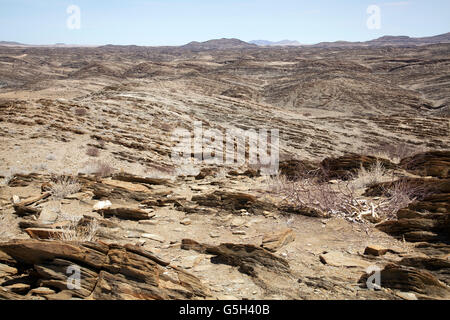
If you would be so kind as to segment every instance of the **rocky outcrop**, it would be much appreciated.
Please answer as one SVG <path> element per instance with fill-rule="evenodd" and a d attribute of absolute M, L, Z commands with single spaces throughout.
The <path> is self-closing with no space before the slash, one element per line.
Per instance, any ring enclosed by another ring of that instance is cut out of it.
<path fill-rule="evenodd" d="M 138 201 L 142 201 L 148 198 L 151 194 L 150 190 L 144 186 L 139 184 L 133 184 L 128 182 L 124 182 L 118 181 L 115 184 L 114 181 L 105 181 L 102 183 L 97 183 L 92 185 L 92 187 L 95 198 L 100 199 L 126 199 Z"/>
<path fill-rule="evenodd" d="M 431 273 L 425 270 L 401 265 L 395 264 L 388 264 L 380 272 L 380 282 L 381 287 L 395 289 L 405 292 L 414 292 L 424 299 L 434 298 L 443 299 L 448 299 L 450 296 L 450 288 L 444 283 L 440 281 Z M 360 282 L 366 283 L 368 279 L 368 274 L 361 277 Z"/>
<path fill-rule="evenodd" d="M 263 202 L 257 199 L 256 196 L 250 194 L 238 192 L 231 192 L 218 190 L 214 192 L 209 194 L 196 196 L 192 197 L 192 201 L 197 203 L 202 206 L 211 207 L 221 208 L 225 210 L 233 211 L 240 210 L 244 209 L 251 213 L 256 214 L 261 214 L 265 211 L 270 211 L 277 210 L 275 205 L 267 202 Z"/>
<path fill-rule="evenodd" d="M 294 159 L 290 160 L 280 161 L 279 166 L 279 174 L 286 176 L 289 180 L 294 180 L 305 175 L 310 175 L 311 173 L 319 168 L 319 166 L 312 162 L 308 161 L 292 160 Z"/>
<path fill-rule="evenodd" d="M 113 175 L 113 179 L 115 180 L 128 182 L 145 184 L 152 185 L 168 185 L 166 186 L 172 185 L 172 184 L 169 179 L 161 178 L 146 177 L 142 177 L 127 173 L 119 173 Z"/>
<path fill-rule="evenodd" d="M 200 299 L 210 297 L 210 291 L 196 277 L 177 267 L 172 266 L 155 255 L 136 246 L 98 243 L 73 243 L 57 241 L 18 240 L 0 244 L 0 251 L 10 256 L 9 265 L 5 269 L 8 273 L 6 277 L 0 277 L 0 298 L 9 299 L 20 299 L 40 291 L 42 297 L 48 299 L 68 299 L 72 298 L 93 299 Z M 22 296 L 8 290 L 8 284 L 12 282 L 19 283 L 26 278 L 30 287 Z M 80 274 L 80 284 L 73 287 L 67 286 L 70 280 L 69 275 L 73 274 L 75 269 Z"/>
<path fill-rule="evenodd" d="M 321 164 L 323 174 L 325 179 L 341 179 L 348 180 L 352 175 L 356 174 L 361 167 L 368 169 L 375 165 L 378 162 L 384 167 L 388 169 L 392 169 L 397 166 L 388 160 L 371 156 L 366 156 L 354 154 L 349 154 L 341 157 L 335 158 L 327 158 L 322 161 Z"/>
<path fill-rule="evenodd" d="M 449 178 L 450 158 L 450 151 L 429 151 L 431 152 L 420 153 L 413 156 L 404 159 L 400 162 L 400 166 L 406 170 L 417 175 L 424 176 L 431 176 L 441 178 Z"/>
<path fill-rule="evenodd" d="M 430 242 L 449 242 L 450 228 L 450 179 L 435 179 L 416 178 L 412 179 L 404 179 L 404 183 L 409 185 L 408 190 L 416 189 L 421 198 L 413 202 L 406 208 L 402 209 L 397 212 L 397 220 L 393 220 L 385 221 L 377 225 L 377 228 L 385 232 L 408 241 L 415 242 L 425 241 Z M 382 195 L 382 190 L 388 190 L 393 183 L 373 185 L 365 193 L 372 196 Z"/>
<path fill-rule="evenodd" d="M 215 246 L 202 244 L 190 239 L 183 239 L 182 242 L 181 248 L 187 250 L 194 250 L 201 253 L 206 253 L 216 255 L 213 259 L 216 263 L 223 263 L 239 267 L 239 271 L 254 277 L 258 277 L 258 271 L 264 270 L 274 271 L 282 273 L 290 273 L 289 263 L 286 260 L 275 255 L 263 248 L 248 244 L 240 244 L 226 243 Z"/>
<path fill-rule="evenodd" d="M 150 216 L 149 212 L 144 210 L 132 208 L 109 208 L 105 209 L 101 209 L 97 211 L 102 215 L 106 217 L 110 217 L 113 216 L 122 219 L 139 221 L 140 220 L 147 220 L 151 217 Z"/>
<path fill-rule="evenodd" d="M 291 242 L 295 241 L 295 235 L 293 231 L 293 230 L 288 228 L 280 231 L 266 234 L 263 238 L 262 241 L 261 247 L 262 247 L 267 250 L 272 252 L 276 252 L 278 250 L 282 247 L 290 243 Z"/>

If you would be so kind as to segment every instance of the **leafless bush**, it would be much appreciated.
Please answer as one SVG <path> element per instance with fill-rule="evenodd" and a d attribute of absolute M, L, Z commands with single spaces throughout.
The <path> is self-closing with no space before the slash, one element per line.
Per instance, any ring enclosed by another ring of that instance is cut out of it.
<path fill-rule="evenodd" d="M 52 178 L 52 186 L 50 190 L 50 191 L 52 195 L 55 199 L 62 199 L 69 195 L 76 193 L 81 190 L 81 185 L 80 185 L 75 177 L 69 176 L 57 176 Z"/>
<path fill-rule="evenodd" d="M 115 169 L 109 164 L 103 161 L 99 160 L 95 161 L 89 161 L 89 162 L 85 164 L 84 168 L 80 170 L 80 173 L 89 174 L 91 174 L 100 177 L 105 177 L 110 176 L 114 173 Z"/>
<path fill-rule="evenodd" d="M 58 240 L 74 242 L 85 242 L 90 241 L 94 241 L 99 229 L 99 225 L 98 220 L 94 218 L 86 223 L 80 224 L 82 216 L 78 216 L 64 213 L 60 209 L 57 211 L 58 215 L 57 222 L 66 222 L 61 224 L 62 226 L 60 230 L 63 232 L 59 233 L 55 233 L 53 237 L 50 238 L 53 240 Z"/>
<path fill-rule="evenodd" d="M 383 215 L 389 219 L 393 219 L 396 218 L 396 215 L 399 210 L 407 207 L 413 202 L 417 200 L 423 200 L 432 190 L 423 185 L 415 185 L 406 179 L 401 179 L 394 182 L 383 188 L 383 195 L 388 199 L 380 204 L 380 211 Z"/>
<path fill-rule="evenodd" d="M 326 216 L 342 216 L 352 221 L 363 221 L 360 216 L 360 213 L 367 210 L 364 201 L 357 200 L 355 194 L 348 184 L 342 185 L 332 185 L 321 181 L 315 177 L 303 178 L 293 181 L 283 176 L 279 176 L 271 179 L 270 190 L 282 196 L 283 203 L 298 209 L 309 208 L 320 210 Z"/>
<path fill-rule="evenodd" d="M 78 116 L 85 116 L 87 114 L 87 110 L 84 108 L 76 108 L 75 110 L 75 114 Z"/>
<path fill-rule="evenodd" d="M 95 147 L 88 147 L 86 151 L 86 154 L 89 156 L 94 157 L 98 157 L 99 155 L 99 149 Z"/>

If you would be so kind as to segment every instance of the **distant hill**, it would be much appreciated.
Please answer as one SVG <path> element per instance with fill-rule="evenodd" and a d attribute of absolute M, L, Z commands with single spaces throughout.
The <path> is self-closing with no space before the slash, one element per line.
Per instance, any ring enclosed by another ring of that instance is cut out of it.
<path fill-rule="evenodd" d="M 377 39 L 372 40 L 364 42 L 351 42 L 345 41 L 327 42 L 323 42 L 309 46 L 312 47 L 320 47 L 324 48 L 329 47 L 352 47 L 359 46 L 357 47 L 390 46 L 416 46 L 433 44 L 446 43 L 450 43 L 450 32 L 444 34 L 428 37 L 413 38 L 406 36 L 384 36 Z"/>
<path fill-rule="evenodd" d="M 257 45 L 248 43 L 238 39 L 229 39 L 223 38 L 221 39 L 215 39 L 203 42 L 198 42 L 194 41 L 180 47 L 183 48 L 193 50 L 213 50 L 230 49 L 254 48 Z"/>
<path fill-rule="evenodd" d="M 265 40 L 254 40 L 249 42 L 250 44 L 254 44 L 260 46 L 300 46 L 301 44 L 300 42 L 293 40 L 295 41 L 289 40 L 284 40 L 276 42 Z"/>
<path fill-rule="evenodd" d="M 0 41 L 0 46 L 26 46 L 26 45 L 21 43 L 10 41 Z"/>
<path fill-rule="evenodd" d="M 82 47 L 97 47 L 94 45 L 82 45 L 72 44 L 58 43 L 45 45 L 41 45 L 25 44 L 17 42 L 9 41 L 0 41 L 0 46 L 22 47 L 52 47 L 63 48 Z"/>
<path fill-rule="evenodd" d="M 450 43 L 450 32 L 443 34 L 429 37 L 413 38 L 406 36 L 384 36 L 374 40 L 368 41 L 365 43 L 380 45 L 424 45 L 429 44 L 446 43 Z"/>

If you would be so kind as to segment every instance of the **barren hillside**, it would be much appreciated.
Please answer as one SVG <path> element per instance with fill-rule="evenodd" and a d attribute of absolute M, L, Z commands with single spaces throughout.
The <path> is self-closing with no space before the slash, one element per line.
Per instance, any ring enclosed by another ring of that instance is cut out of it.
<path fill-rule="evenodd" d="M 450 298 L 449 256 L 450 76 L 450 44 L 443 43 L 417 46 L 311 47 L 259 47 L 231 38 L 176 47 L 110 46 L 77 48 L 0 46 L 0 240 L 0 298 L 17 299 L 138 299 L 446 299 Z M 204 129 L 228 130 L 277 129 L 280 133 L 280 175 L 262 176 L 259 166 L 200 165 L 189 172 L 172 161 L 173 131 L 180 127 L 192 132 L 199 121 Z M 64 268 L 73 263 L 80 266 L 85 276 L 80 289 L 73 291 L 64 288 Z M 367 268 L 376 265 L 381 269 L 381 287 L 371 291 L 366 287 Z"/>

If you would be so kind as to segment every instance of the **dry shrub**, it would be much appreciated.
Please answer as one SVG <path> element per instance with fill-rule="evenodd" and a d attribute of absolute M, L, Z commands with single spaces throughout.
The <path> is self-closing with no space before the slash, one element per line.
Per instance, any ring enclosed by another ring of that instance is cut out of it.
<path fill-rule="evenodd" d="M 67 241 L 72 242 L 89 242 L 95 240 L 99 229 L 99 225 L 98 220 L 94 219 L 85 225 L 80 225 L 78 221 L 73 220 L 65 227 L 61 229 L 64 231 L 59 237 L 58 235 L 57 240 Z"/>
<path fill-rule="evenodd" d="M 80 173 L 87 174 L 91 174 L 100 177 L 106 177 L 110 176 L 114 173 L 115 169 L 109 164 L 106 162 L 99 160 L 95 160 L 97 161 L 90 161 L 85 165 L 83 169 L 80 170 Z"/>
<path fill-rule="evenodd" d="M 388 177 L 388 172 L 379 160 L 368 169 L 366 169 L 362 166 L 356 175 L 354 175 L 350 184 L 352 188 L 357 189 L 364 188 L 370 185 L 378 183 L 385 181 Z"/>
<path fill-rule="evenodd" d="M 87 114 L 87 110 L 83 108 L 76 108 L 75 110 L 75 114 L 78 116 L 85 116 Z"/>
<path fill-rule="evenodd" d="M 283 203 L 289 206 L 300 209 L 307 208 L 319 209 L 325 216 L 342 216 L 352 221 L 362 221 L 359 216 L 360 212 L 367 209 L 363 207 L 361 202 L 357 200 L 353 190 L 347 185 L 332 185 L 321 181 L 318 177 L 312 176 L 307 178 L 303 177 L 294 181 L 290 180 L 284 176 L 280 176 L 271 179 L 270 190 L 282 196 Z"/>
<path fill-rule="evenodd" d="M 100 152 L 99 153 L 99 149 L 95 147 L 88 147 L 86 151 L 86 154 L 89 156 L 94 157 L 98 157 Z"/>
<path fill-rule="evenodd" d="M 60 222 L 66 222 L 66 224 L 62 224 L 61 231 L 64 231 L 61 233 L 55 233 L 55 236 L 50 239 L 54 240 L 58 240 L 74 242 L 83 242 L 94 241 L 98 232 L 99 228 L 99 224 L 96 218 L 92 218 L 86 223 L 80 223 L 82 216 L 79 216 L 63 213 L 60 207 L 57 212 L 58 216 L 57 221 Z"/>
<path fill-rule="evenodd" d="M 400 179 L 396 181 L 383 188 L 383 195 L 387 199 L 380 206 L 380 211 L 386 218 L 391 219 L 395 219 L 397 212 L 401 209 L 408 207 L 412 202 L 417 201 L 423 200 L 426 196 L 432 192 L 432 190 L 424 185 L 415 185 L 406 179 Z"/>
<path fill-rule="evenodd" d="M 72 176 L 55 176 L 51 179 L 53 183 L 50 190 L 51 195 L 56 199 L 62 199 L 69 195 L 79 192 L 81 188 L 81 186 L 76 178 Z"/>

